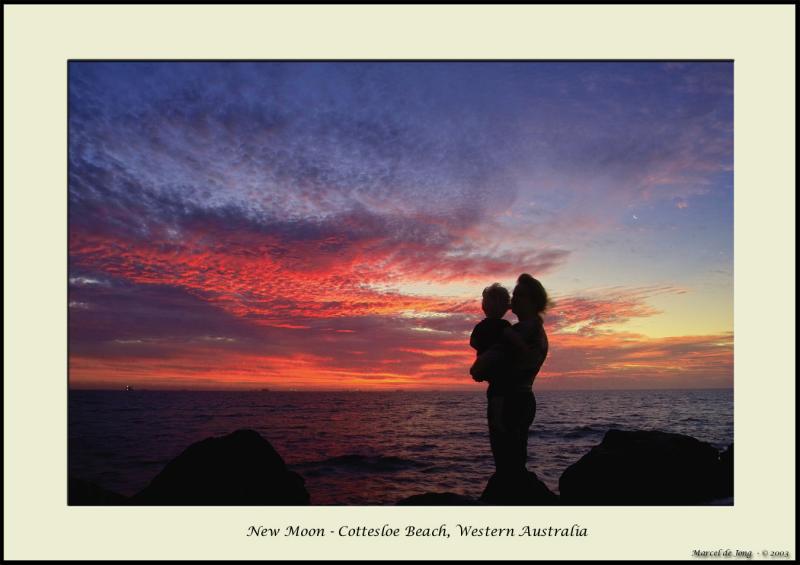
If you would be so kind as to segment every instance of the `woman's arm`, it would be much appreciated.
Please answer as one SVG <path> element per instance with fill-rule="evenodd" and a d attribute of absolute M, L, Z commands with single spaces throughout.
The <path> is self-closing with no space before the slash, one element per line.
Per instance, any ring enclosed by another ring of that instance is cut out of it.
<path fill-rule="evenodd" d="M 524 335 L 510 327 L 504 330 L 504 344 L 492 346 L 475 360 L 470 370 L 473 379 L 480 382 L 493 378 L 502 378 L 512 370 L 516 374 L 520 373 L 536 375 L 544 361 L 547 354 L 547 343 L 543 328 L 537 328 L 533 335 L 528 334 Z"/>
<path fill-rule="evenodd" d="M 508 327 L 504 332 L 504 341 L 506 346 L 499 349 L 503 354 L 499 356 L 490 357 L 476 361 L 476 371 L 479 375 L 486 373 L 495 378 L 501 379 L 516 375 L 522 375 L 536 377 L 547 355 L 548 344 L 544 329 L 541 325 L 532 327 L 526 324 L 513 329 Z"/>
<path fill-rule="evenodd" d="M 509 352 L 500 346 L 492 346 L 477 358 L 470 369 L 470 373 L 475 381 L 479 382 L 488 380 L 497 377 L 508 370 L 513 360 L 509 355 Z"/>
<path fill-rule="evenodd" d="M 512 345 L 515 354 L 525 355 L 529 350 L 530 346 L 519 333 L 510 326 L 504 329 L 503 334 L 504 339 L 510 344 Z"/>
<path fill-rule="evenodd" d="M 540 326 L 532 334 L 524 336 L 528 339 L 523 340 L 526 349 L 518 351 L 517 361 L 514 368 L 521 373 L 535 377 L 538 373 L 548 353 L 548 343 L 544 328 Z"/>

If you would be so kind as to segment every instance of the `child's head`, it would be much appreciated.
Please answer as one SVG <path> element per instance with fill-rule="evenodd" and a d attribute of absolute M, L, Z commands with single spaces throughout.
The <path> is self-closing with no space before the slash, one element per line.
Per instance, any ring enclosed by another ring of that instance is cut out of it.
<path fill-rule="evenodd" d="M 507 289 L 498 283 L 494 283 L 483 290 L 482 297 L 482 308 L 487 318 L 502 318 L 510 307 L 510 295 Z"/>

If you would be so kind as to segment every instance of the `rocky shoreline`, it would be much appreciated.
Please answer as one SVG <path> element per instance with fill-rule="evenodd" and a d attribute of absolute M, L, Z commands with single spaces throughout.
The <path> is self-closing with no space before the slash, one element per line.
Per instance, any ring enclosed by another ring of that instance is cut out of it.
<path fill-rule="evenodd" d="M 559 481 L 559 494 L 554 493 L 532 472 L 511 476 L 491 475 L 481 496 L 477 499 L 450 492 L 418 494 L 398 501 L 397 505 L 429 506 L 498 505 L 606 505 L 733 505 L 733 444 L 720 453 L 709 444 L 685 435 L 656 431 L 625 431 L 610 429 L 599 444 L 565 470 Z M 221 437 L 208 438 L 190 446 L 164 467 L 142 491 L 128 497 L 74 477 L 69 480 L 68 501 L 70 505 L 104 506 L 109 505 L 211 506 L 216 505 L 312 505 L 313 497 L 306 489 L 303 477 L 289 469 L 270 443 L 255 431 L 243 429 Z"/>

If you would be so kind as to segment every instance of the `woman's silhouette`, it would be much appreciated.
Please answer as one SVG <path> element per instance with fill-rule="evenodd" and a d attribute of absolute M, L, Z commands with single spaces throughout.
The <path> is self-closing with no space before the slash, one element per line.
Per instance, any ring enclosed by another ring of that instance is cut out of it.
<path fill-rule="evenodd" d="M 525 347 L 501 348 L 510 359 L 502 359 L 502 355 L 498 356 L 497 350 L 480 355 L 473 365 L 470 372 L 476 380 L 486 380 L 490 382 L 487 392 L 487 412 L 491 447 L 498 475 L 508 476 L 526 473 L 528 431 L 535 417 L 536 401 L 531 387 L 548 353 L 548 340 L 544 329 L 542 315 L 549 303 L 547 293 L 540 282 L 528 274 L 521 274 L 518 279 L 511 298 L 511 310 L 520 320 L 509 330 L 521 337 Z"/>

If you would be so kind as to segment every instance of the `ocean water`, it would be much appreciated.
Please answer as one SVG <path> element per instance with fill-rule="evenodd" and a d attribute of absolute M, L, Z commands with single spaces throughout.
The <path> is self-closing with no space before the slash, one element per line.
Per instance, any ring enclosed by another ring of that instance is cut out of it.
<path fill-rule="evenodd" d="M 484 391 L 464 392 L 329 392 L 69 391 L 69 475 L 91 481 L 107 488 L 130 496 L 145 486 L 165 465 L 193 442 L 245 428 L 254 429 L 271 442 L 290 468 L 304 476 L 313 505 L 389 505 L 414 494 L 449 491 L 477 498 L 494 470 L 488 437 Z M 530 431 L 528 467 L 556 493 L 560 474 L 601 440 L 607 429 L 668 431 L 690 435 L 722 449 L 733 443 L 733 393 L 729 390 L 666 390 L 662 391 L 537 391 L 537 414 Z"/>

